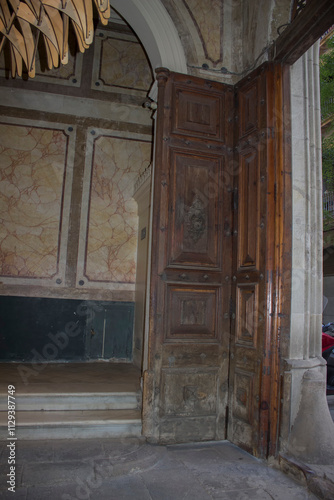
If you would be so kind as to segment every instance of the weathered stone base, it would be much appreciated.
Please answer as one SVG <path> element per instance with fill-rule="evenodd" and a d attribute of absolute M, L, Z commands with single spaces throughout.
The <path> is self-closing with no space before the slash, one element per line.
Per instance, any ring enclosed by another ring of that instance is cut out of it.
<path fill-rule="evenodd" d="M 291 477 L 304 485 L 320 499 L 327 500 L 334 497 L 334 481 L 332 477 L 328 477 L 326 470 L 322 467 L 309 465 L 295 459 L 287 455 L 281 454 L 279 457 L 279 463 L 281 470 Z"/>

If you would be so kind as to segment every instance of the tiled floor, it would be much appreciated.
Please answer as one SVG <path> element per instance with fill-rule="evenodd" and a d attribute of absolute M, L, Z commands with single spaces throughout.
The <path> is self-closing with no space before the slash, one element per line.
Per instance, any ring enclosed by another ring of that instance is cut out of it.
<path fill-rule="evenodd" d="M 8 449 L 5 442 L 1 442 L 1 456 L 0 499 L 45 500 L 211 500 L 215 499 L 228 500 L 312 500 L 317 499 L 306 488 L 276 469 L 251 456 L 228 442 L 167 446 L 150 445 L 139 439 L 126 439 L 122 440 L 30 441 L 16 442 L 16 494 L 7 491 L 8 457 Z"/>

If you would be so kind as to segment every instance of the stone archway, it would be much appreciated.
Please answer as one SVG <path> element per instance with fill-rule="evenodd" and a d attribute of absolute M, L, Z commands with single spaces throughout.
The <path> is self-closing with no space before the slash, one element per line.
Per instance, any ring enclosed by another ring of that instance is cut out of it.
<path fill-rule="evenodd" d="M 187 73 L 187 65 L 183 47 L 174 23 L 160 0 L 111 0 L 111 6 L 122 15 L 136 33 L 144 46 L 150 60 L 151 65 L 154 71 L 158 67 L 167 67 L 174 71 L 182 73 Z"/>

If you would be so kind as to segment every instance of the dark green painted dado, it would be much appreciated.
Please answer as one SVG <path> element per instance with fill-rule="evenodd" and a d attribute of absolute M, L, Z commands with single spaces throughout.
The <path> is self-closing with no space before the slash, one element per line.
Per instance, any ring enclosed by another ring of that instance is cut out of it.
<path fill-rule="evenodd" d="M 0 300 L 0 361 L 34 361 L 38 362 L 47 361 L 81 361 L 93 359 L 108 359 L 113 358 L 131 360 L 132 354 L 133 321 L 134 317 L 134 303 L 128 302 L 112 302 L 90 301 L 44 298 L 18 297 L 12 297 L 2 296 Z"/>
<path fill-rule="evenodd" d="M 120 358 L 131 359 L 132 355 L 133 328 L 134 318 L 134 303 L 126 302 L 127 303 L 113 302 L 94 302 L 95 308 L 90 310 L 92 314 L 87 316 L 86 326 L 87 332 L 85 341 L 86 343 L 86 356 L 90 359 L 96 359 L 101 358 L 105 359 L 116 358 Z"/>

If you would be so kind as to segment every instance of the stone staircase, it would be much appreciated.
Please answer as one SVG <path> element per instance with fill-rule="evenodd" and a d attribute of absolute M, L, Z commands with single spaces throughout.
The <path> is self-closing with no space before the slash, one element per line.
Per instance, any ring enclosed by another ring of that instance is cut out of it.
<path fill-rule="evenodd" d="M 13 363 L 0 363 L 0 440 L 8 439 L 8 386 L 15 386 L 16 437 L 23 440 L 44 439 L 135 437 L 141 436 L 141 407 L 140 370 L 130 363 L 49 363 L 40 367 L 38 372 L 32 370 L 33 365 Z M 22 378 L 21 373 L 22 368 L 33 374 L 27 381 Z"/>
<path fill-rule="evenodd" d="M 16 434 L 17 440 L 55 439 L 105 438 L 116 437 L 137 437 L 141 435 L 141 430 L 140 391 L 136 392 L 91 393 L 87 392 L 59 394 L 55 393 L 49 394 L 43 393 L 17 395 L 15 399 Z M 7 417 L 7 393 L 1 393 L 0 398 L 0 440 L 8 438 Z"/>

